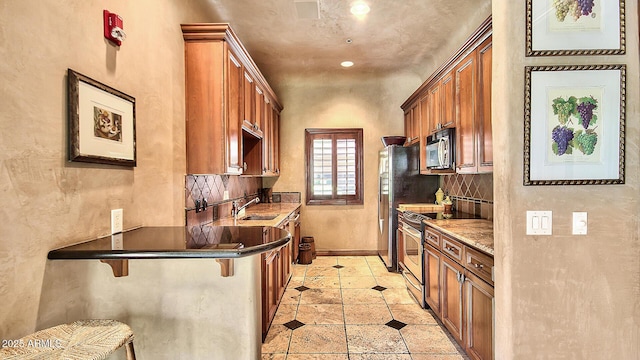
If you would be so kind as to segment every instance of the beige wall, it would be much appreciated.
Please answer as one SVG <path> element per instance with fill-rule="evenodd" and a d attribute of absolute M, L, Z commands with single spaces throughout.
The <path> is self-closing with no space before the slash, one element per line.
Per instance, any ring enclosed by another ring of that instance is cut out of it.
<path fill-rule="evenodd" d="M 107 3 L 79 0 L 56 1 L 50 0 L 11 0 L 0 2 L 0 138 L 0 214 L 0 339 L 17 338 L 35 330 L 47 252 L 53 248 L 106 234 L 110 232 L 110 208 L 124 208 L 124 228 L 144 225 L 184 225 L 184 76 L 183 43 L 179 23 L 202 20 L 194 1 L 174 0 L 114 0 Z M 118 89 L 136 98 L 138 166 L 134 169 L 66 162 L 66 71 L 68 67 Z M 122 16 L 128 37 L 119 50 L 106 43 L 102 33 L 102 6 Z"/>
<path fill-rule="evenodd" d="M 302 193 L 302 235 L 313 236 L 317 250 L 375 250 L 377 245 L 377 190 L 378 184 L 377 171 L 378 151 L 383 147 L 379 137 L 386 135 L 400 135 L 404 134 L 403 113 L 399 106 L 421 83 L 420 78 L 414 75 L 381 77 L 358 75 L 327 75 L 291 77 L 282 82 L 279 96 L 285 107 L 281 115 L 281 175 L 274 187 L 274 191 L 298 191 Z M 309 128 L 364 128 L 364 205 L 344 206 L 305 206 L 305 195 L 304 129 Z"/>
<path fill-rule="evenodd" d="M 638 215 L 639 207 L 639 147 L 640 111 L 637 1 L 627 1 L 627 54 L 623 56 L 597 56 L 524 58 L 525 18 L 524 1 L 493 0 L 493 133 L 495 153 L 494 174 L 494 221 L 496 256 L 496 359 L 637 359 L 640 352 L 640 251 Z M 592 186 L 546 186 L 524 187 L 522 183 L 523 166 L 524 70 L 525 65 L 556 64 L 611 64 L 627 64 L 626 149 L 626 183 L 622 185 Z M 553 236 L 525 236 L 525 210 L 553 210 Z M 571 236 L 572 211 L 588 211 L 588 228 L 587 236 Z"/>

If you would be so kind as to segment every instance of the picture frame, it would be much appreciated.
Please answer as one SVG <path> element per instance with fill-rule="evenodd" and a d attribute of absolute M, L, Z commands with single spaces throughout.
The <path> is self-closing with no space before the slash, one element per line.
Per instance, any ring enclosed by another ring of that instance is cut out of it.
<path fill-rule="evenodd" d="M 105 164 L 132 167 L 136 166 L 135 98 L 122 92 L 79 73 L 69 68 L 67 72 L 68 100 L 68 161 Z"/>
<path fill-rule="evenodd" d="M 524 171 L 524 185 L 598 185 L 623 184 L 625 180 L 625 147 L 626 65 L 574 65 L 572 66 L 526 66 L 525 72 Z"/>
<path fill-rule="evenodd" d="M 588 9 L 580 9 L 578 0 L 526 0 L 526 56 L 586 55 L 624 55 L 626 50 L 625 27 L 625 0 L 593 0 L 593 6 Z"/>

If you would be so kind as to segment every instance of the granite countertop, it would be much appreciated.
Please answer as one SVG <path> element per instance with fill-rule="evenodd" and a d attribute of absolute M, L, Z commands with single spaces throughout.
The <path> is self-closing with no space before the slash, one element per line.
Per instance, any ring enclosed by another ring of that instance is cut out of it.
<path fill-rule="evenodd" d="M 447 219 L 439 220 L 424 220 L 425 223 L 440 231 L 457 239 L 492 256 L 494 255 L 493 221 L 482 219 Z"/>
<path fill-rule="evenodd" d="M 240 218 L 234 225 L 234 217 L 228 217 L 217 219 L 211 225 L 218 226 L 263 226 L 276 227 L 289 217 L 289 215 L 301 207 L 301 203 L 259 203 L 245 208 L 245 216 L 256 215 L 264 216 L 271 215 L 275 215 L 274 219 L 252 220 L 244 220 Z"/>
<path fill-rule="evenodd" d="M 135 259 L 205 258 L 229 259 L 242 257 L 269 251 L 286 245 L 291 240 L 291 235 L 283 229 L 261 226 L 203 226 L 181 227 L 177 226 L 157 227 L 143 227 L 73 245 L 50 251 L 48 255 L 48 259 L 107 259 L 112 260 Z M 278 233 L 273 236 L 262 236 L 267 229 Z"/>

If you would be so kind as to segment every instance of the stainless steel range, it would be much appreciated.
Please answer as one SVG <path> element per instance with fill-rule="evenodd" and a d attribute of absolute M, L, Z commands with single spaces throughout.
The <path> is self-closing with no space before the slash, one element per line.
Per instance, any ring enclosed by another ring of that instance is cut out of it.
<path fill-rule="evenodd" d="M 424 293 L 423 249 L 421 231 L 422 221 L 431 218 L 427 215 L 406 211 L 403 213 L 399 213 L 398 220 L 399 265 L 402 274 L 410 293 L 421 307 L 426 308 Z"/>

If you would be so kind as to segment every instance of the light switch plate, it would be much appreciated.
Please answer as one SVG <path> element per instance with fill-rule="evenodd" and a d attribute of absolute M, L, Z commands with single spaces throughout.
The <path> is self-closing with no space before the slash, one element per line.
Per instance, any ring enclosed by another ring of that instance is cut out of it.
<path fill-rule="evenodd" d="M 573 219 L 572 234 L 575 235 L 586 235 L 588 226 L 587 223 L 587 212 L 573 212 Z"/>
<path fill-rule="evenodd" d="M 526 235 L 552 235 L 552 211 L 526 211 Z"/>

